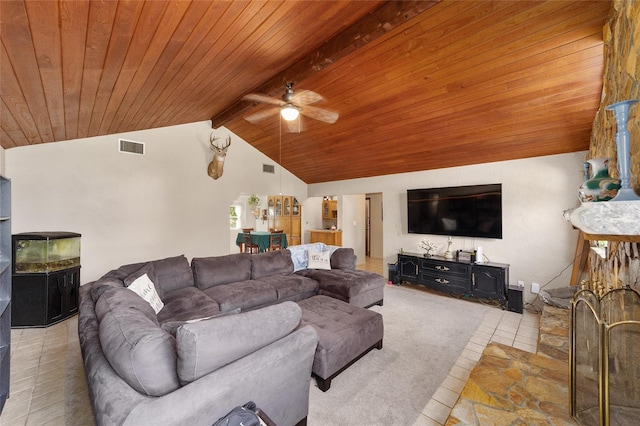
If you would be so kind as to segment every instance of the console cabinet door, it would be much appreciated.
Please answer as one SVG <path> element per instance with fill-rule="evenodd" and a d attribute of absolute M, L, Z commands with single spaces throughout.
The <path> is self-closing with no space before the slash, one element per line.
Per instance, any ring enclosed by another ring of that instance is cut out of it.
<path fill-rule="evenodd" d="M 506 300 L 506 283 L 508 278 L 506 276 L 506 270 L 502 268 L 490 267 L 475 265 L 473 266 L 472 287 L 472 294 L 474 297 L 483 298 L 494 299 L 502 301 Z"/>
<path fill-rule="evenodd" d="M 419 271 L 418 268 L 418 259 L 414 257 L 411 257 L 399 255 L 398 262 L 398 272 L 400 280 L 404 279 L 411 282 L 416 283 L 418 278 Z"/>

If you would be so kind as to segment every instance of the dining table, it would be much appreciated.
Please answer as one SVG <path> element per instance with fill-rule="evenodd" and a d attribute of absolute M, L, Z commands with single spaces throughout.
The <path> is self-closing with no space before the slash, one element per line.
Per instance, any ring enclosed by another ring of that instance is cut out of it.
<path fill-rule="evenodd" d="M 270 244 L 271 236 L 271 232 L 265 231 L 252 231 L 250 232 L 252 243 L 259 247 L 259 252 L 265 252 L 269 248 Z M 240 247 L 241 253 L 243 250 L 245 233 L 239 232 L 236 239 L 236 244 Z M 282 248 L 286 248 L 288 244 L 287 243 L 287 238 L 286 234 L 282 234 Z"/>

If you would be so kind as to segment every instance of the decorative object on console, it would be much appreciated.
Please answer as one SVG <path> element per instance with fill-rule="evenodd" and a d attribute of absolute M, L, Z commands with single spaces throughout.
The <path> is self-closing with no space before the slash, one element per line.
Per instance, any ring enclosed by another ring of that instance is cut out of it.
<path fill-rule="evenodd" d="M 476 250 L 476 256 L 475 263 L 480 263 L 480 264 L 484 263 L 483 251 L 482 246 L 478 246 Z"/>
<path fill-rule="evenodd" d="M 630 169 L 629 165 L 630 159 L 630 134 L 627 128 L 628 114 L 630 106 L 635 104 L 639 101 L 636 99 L 619 102 L 609 105 L 605 109 L 614 111 L 617 125 L 616 142 L 618 165 L 618 169 L 620 174 L 621 186 L 617 194 L 612 201 L 623 201 L 640 200 L 640 196 L 638 196 L 630 186 Z"/>
<path fill-rule="evenodd" d="M 449 236 L 447 244 L 447 249 L 444 255 L 445 259 L 453 259 L 453 253 L 451 250 L 452 241 L 452 237 L 450 236 Z"/>
<path fill-rule="evenodd" d="M 608 168 L 609 158 L 597 158 L 585 161 L 585 171 L 588 165 L 589 172 L 588 174 L 589 178 L 583 182 L 578 191 L 578 196 L 581 202 L 593 202 L 608 201 L 615 197 L 620 187 L 620 181 L 609 176 Z"/>
<path fill-rule="evenodd" d="M 424 238 L 422 238 L 418 244 L 418 249 L 423 250 L 425 251 L 424 256 L 426 257 L 430 257 L 434 255 L 435 255 L 439 248 L 436 244 L 431 241 Z"/>

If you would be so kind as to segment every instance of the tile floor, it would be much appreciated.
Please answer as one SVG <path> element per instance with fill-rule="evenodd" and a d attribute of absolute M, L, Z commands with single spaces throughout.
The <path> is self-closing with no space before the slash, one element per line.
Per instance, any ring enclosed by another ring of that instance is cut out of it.
<path fill-rule="evenodd" d="M 496 342 L 511 346 L 532 353 L 536 353 L 537 345 L 539 321 L 540 315 L 526 311 L 522 314 L 495 309 L 488 312 L 475 334 L 471 338 L 463 352 L 449 372 L 446 378 L 422 411 L 422 415 L 415 421 L 414 426 L 423 426 L 444 425 L 462 390 L 471 372 L 479 360 L 484 349 L 489 342 Z"/>
<path fill-rule="evenodd" d="M 64 391 L 66 355 L 68 350 L 79 350 L 77 327 L 77 316 L 47 328 L 11 329 L 11 362 L 10 395 L 0 416 L 0 426 L 65 425 L 65 398 Z"/>
<path fill-rule="evenodd" d="M 489 342 L 497 342 L 536 354 L 537 350 L 540 314 L 525 311 L 521 314 L 502 310 L 498 308 L 489 311 L 453 367 L 446 378 L 422 411 L 422 415 L 415 421 L 414 426 L 427 426 L 444 425 L 449 415 L 465 385 L 471 372 L 479 360 L 483 351 Z M 364 269 L 384 275 L 382 259 L 367 259 L 364 265 L 358 265 L 358 269 Z"/>
<path fill-rule="evenodd" d="M 11 380 L 11 397 L 7 402 L 0 417 L 0 426 L 10 426 L 65 425 L 64 390 L 66 354 L 68 350 L 79 350 L 77 330 L 77 316 L 48 328 L 12 329 Z M 488 312 L 485 318 L 450 372 L 432 398 L 422 411 L 422 416 L 415 422 L 416 426 L 444 424 L 471 372 L 480 358 L 482 351 L 489 342 L 494 341 L 535 353 L 537 344 L 539 315 L 526 312 L 522 315 L 512 312 L 496 309 Z M 384 262 L 380 259 L 368 259 L 357 268 L 383 274 Z"/>

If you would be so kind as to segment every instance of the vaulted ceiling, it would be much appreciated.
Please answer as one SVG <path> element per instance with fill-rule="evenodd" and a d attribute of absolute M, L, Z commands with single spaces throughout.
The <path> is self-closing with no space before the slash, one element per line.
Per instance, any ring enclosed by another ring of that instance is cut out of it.
<path fill-rule="evenodd" d="M 578 151 L 588 149 L 591 127 L 601 96 L 603 60 L 602 27 L 609 13 L 611 1 L 501 1 L 248 1 L 149 1 L 1 0 L 0 5 L 2 47 L 0 61 L 0 144 L 6 148 L 167 126 L 211 119 L 214 127 L 225 126 L 307 183 L 357 178 Z M 243 118 L 266 107 L 241 99 L 249 92 L 281 97 L 286 82 L 295 82 L 294 89 L 316 91 L 326 99 L 314 105 L 339 111 L 341 117 L 332 125 L 302 116 L 300 133 L 289 133 L 276 114 L 254 125 Z M 235 161 L 231 150 L 227 161 Z"/>

